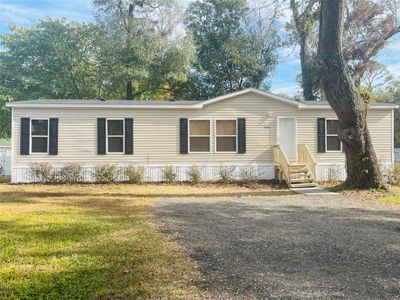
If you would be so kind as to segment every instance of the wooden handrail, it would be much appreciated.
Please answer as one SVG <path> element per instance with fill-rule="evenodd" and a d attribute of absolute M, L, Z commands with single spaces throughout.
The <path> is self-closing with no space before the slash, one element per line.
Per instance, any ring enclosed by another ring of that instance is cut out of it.
<path fill-rule="evenodd" d="M 310 150 L 308 146 L 305 144 L 298 144 L 298 162 L 307 165 L 315 181 L 316 175 L 316 167 L 317 163 L 312 155 Z"/>
<path fill-rule="evenodd" d="M 289 186 L 290 186 L 290 173 L 289 162 L 285 154 L 281 148 L 280 145 L 275 145 L 273 146 L 274 158 L 274 163 L 279 166 L 282 173 L 285 178 L 284 178 Z"/>

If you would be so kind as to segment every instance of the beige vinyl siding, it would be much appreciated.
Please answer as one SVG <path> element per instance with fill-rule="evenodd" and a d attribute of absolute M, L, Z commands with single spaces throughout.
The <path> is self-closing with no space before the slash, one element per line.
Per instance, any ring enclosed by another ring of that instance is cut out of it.
<path fill-rule="evenodd" d="M 272 146 L 277 142 L 276 131 L 277 116 L 295 116 L 297 120 L 298 143 L 307 143 L 319 162 L 344 162 L 344 153 L 316 153 L 316 117 L 334 117 L 333 111 L 325 110 L 298 110 L 295 106 L 277 101 L 257 94 L 250 93 L 208 105 L 202 109 L 129 109 L 117 109 L 109 107 L 102 109 L 69 109 L 14 108 L 13 131 L 15 135 L 13 141 L 14 166 L 26 166 L 33 162 L 47 162 L 55 165 L 76 162 L 87 165 L 107 163 L 170 164 L 195 163 L 273 163 Z M 21 117 L 38 118 L 59 118 L 59 156 L 51 156 L 44 154 L 34 154 L 26 156 L 19 155 L 19 145 L 20 121 Z M 117 154 L 97 155 L 97 119 L 101 117 L 119 117 L 123 118 L 128 117 L 134 118 L 134 155 Z M 179 154 L 179 118 L 200 119 L 211 119 L 211 153 L 203 153 Z M 215 153 L 215 120 L 220 119 L 238 118 L 246 118 L 247 154 L 221 153 Z M 379 160 L 391 160 L 392 147 L 391 134 L 392 114 L 391 109 L 369 111 L 369 126 Z"/>

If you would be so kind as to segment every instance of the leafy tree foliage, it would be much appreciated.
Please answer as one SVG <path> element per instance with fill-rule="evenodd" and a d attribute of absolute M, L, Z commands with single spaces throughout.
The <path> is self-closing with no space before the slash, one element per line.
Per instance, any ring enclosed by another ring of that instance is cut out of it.
<path fill-rule="evenodd" d="M 192 33 L 196 48 L 196 60 L 191 77 L 192 90 L 197 98 L 208 98 L 218 95 L 243 89 L 249 87 L 262 87 L 265 79 L 273 69 L 276 63 L 276 52 L 280 42 L 276 27 L 276 18 L 278 6 L 250 7 L 246 0 L 206 0 L 191 3 L 188 9 L 185 24 L 188 31 Z"/>
<path fill-rule="evenodd" d="M 10 110 L 5 107 L 5 102 L 24 99 L 51 98 L 55 99 L 68 98 L 88 99 L 93 98 L 119 99 L 123 98 L 154 99 L 169 99 L 174 98 L 181 84 L 185 82 L 191 65 L 194 51 L 190 37 L 177 34 L 176 29 L 178 20 L 174 5 L 160 4 L 139 16 L 139 12 L 134 13 L 128 2 L 97 0 L 99 22 L 95 24 L 85 24 L 63 20 L 44 19 L 31 28 L 11 27 L 10 33 L 0 35 L 0 44 L 5 50 L 0 53 L 0 136 L 7 138 L 10 134 Z M 131 88 L 130 96 L 126 97 L 128 93 L 128 82 Z M 125 19 L 116 13 L 127 14 Z"/>
<path fill-rule="evenodd" d="M 113 0 L 95 0 L 94 3 L 96 19 L 105 37 L 102 43 L 102 72 L 108 84 L 107 91 L 107 96 L 131 99 L 160 98 L 169 99 L 174 97 L 174 93 L 178 86 L 187 80 L 188 71 L 192 63 L 194 51 L 190 37 L 179 35 L 177 31 L 181 16 L 177 2 L 173 0 L 155 0 L 141 1 Z"/>
<path fill-rule="evenodd" d="M 1 34 L 1 46 L 7 50 L 0 53 L 0 84 L 2 97 L 10 100 L 23 99 L 46 98 L 89 98 L 96 97 L 99 86 L 97 79 L 97 61 L 99 49 L 95 47 L 93 41 L 96 35 L 95 26 L 88 24 L 68 23 L 64 20 L 55 20 L 47 19 L 38 23 L 30 29 L 13 27 L 10 34 Z"/>
<path fill-rule="evenodd" d="M 357 86 L 359 86 L 365 73 L 371 68 L 374 63 L 373 59 L 386 44 L 391 37 L 400 32 L 400 27 L 398 21 L 399 0 L 349 0 L 345 2 L 346 7 L 344 16 L 343 35 L 343 55 L 350 70 L 351 75 Z M 293 38 L 301 47 L 300 56 L 302 67 L 302 78 L 303 98 L 306 100 L 315 100 L 319 94 L 320 84 L 318 74 L 316 71 L 316 52 L 318 41 L 318 37 L 320 1 L 312 0 L 290 0 L 291 8 L 293 15 L 292 23 L 286 25 Z"/>
<path fill-rule="evenodd" d="M 23 99 L 48 98 L 97 98 L 103 86 L 98 76 L 98 59 L 99 49 L 94 42 L 97 35 L 95 26 L 90 24 L 82 24 L 74 22 L 69 23 L 64 20 L 45 19 L 29 29 L 12 27 L 11 32 L 0 36 L 0 44 L 5 50 L 0 53 L 0 137 L 10 137 L 10 110 L 4 106 L 6 102 Z"/>

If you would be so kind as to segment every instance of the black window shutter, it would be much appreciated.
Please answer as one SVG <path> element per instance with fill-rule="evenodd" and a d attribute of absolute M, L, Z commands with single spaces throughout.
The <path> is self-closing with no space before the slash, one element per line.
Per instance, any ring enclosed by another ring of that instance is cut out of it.
<path fill-rule="evenodd" d="M 50 122 L 49 143 L 49 155 L 58 155 L 58 118 L 50 118 Z"/>
<path fill-rule="evenodd" d="M 246 119 L 244 118 L 239 118 L 238 121 L 238 153 L 242 154 L 246 153 Z"/>
<path fill-rule="evenodd" d="M 188 154 L 188 119 L 186 118 L 181 118 L 180 121 L 180 154 Z"/>
<path fill-rule="evenodd" d="M 126 155 L 133 154 L 133 118 L 125 118 L 125 153 Z"/>
<path fill-rule="evenodd" d="M 20 133 L 20 155 L 29 155 L 30 141 L 30 118 L 21 118 Z"/>
<path fill-rule="evenodd" d="M 325 118 L 317 118 L 317 152 L 320 153 L 324 153 L 326 152 L 325 137 Z"/>
<path fill-rule="evenodd" d="M 97 154 L 101 155 L 106 154 L 106 119 L 104 118 L 98 118 L 97 121 Z"/>

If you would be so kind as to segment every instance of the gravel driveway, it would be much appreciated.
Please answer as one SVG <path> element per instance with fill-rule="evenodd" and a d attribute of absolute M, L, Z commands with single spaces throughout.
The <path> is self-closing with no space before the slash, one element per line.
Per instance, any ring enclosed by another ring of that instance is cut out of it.
<path fill-rule="evenodd" d="M 197 283 L 201 289 L 208 291 L 212 298 L 229 299 L 277 298 L 282 299 L 400 299 L 400 213 L 391 211 L 377 205 L 353 201 L 340 196 L 297 196 L 226 198 L 192 198 L 164 199 L 157 203 L 159 216 L 165 225 L 165 232 L 177 235 L 178 241 L 187 248 L 192 258 L 198 262 L 201 271 L 205 277 L 205 281 Z"/>

